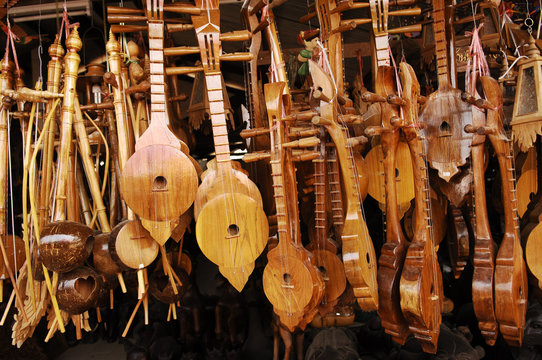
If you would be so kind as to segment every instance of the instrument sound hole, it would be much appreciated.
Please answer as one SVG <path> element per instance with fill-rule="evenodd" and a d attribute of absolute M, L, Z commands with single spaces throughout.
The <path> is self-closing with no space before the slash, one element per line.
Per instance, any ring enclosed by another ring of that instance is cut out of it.
<path fill-rule="evenodd" d="M 93 277 L 90 277 L 86 279 L 81 278 L 76 280 L 74 285 L 75 289 L 80 295 L 83 299 L 87 299 L 91 294 L 93 291 L 95 287 L 95 281 Z"/>
<path fill-rule="evenodd" d="M 370 261 L 371 263 L 369 253 L 366 253 L 366 260 L 369 265 Z"/>
<path fill-rule="evenodd" d="M 325 276 L 326 276 L 326 270 L 324 266 L 319 266 L 318 268 L 322 275 Z"/>
<path fill-rule="evenodd" d="M 399 176 L 399 171 L 396 167 L 395 172 L 395 177 L 398 178 Z"/>
<path fill-rule="evenodd" d="M 535 193 L 531 192 L 529 195 L 529 200 L 531 200 L 532 201 L 535 197 Z"/>
<path fill-rule="evenodd" d="M 445 121 L 443 121 L 440 126 L 441 136 L 444 135 L 450 134 L 451 130 L 449 123 Z"/>
<path fill-rule="evenodd" d="M 434 284 L 432 284 L 431 287 L 430 291 L 431 295 L 434 295 Z"/>
<path fill-rule="evenodd" d="M 167 186 L 167 181 L 165 177 L 161 176 L 158 176 L 154 179 L 153 184 L 153 189 L 156 190 L 165 190 Z"/>
<path fill-rule="evenodd" d="M 519 295 L 520 299 L 523 298 L 523 289 L 521 286 L 519 289 Z"/>
<path fill-rule="evenodd" d="M 283 281 L 287 284 L 289 284 L 292 280 L 292 278 L 290 274 L 289 273 L 285 273 L 284 275 L 283 273 Z"/>
<path fill-rule="evenodd" d="M 230 236 L 237 236 L 239 233 L 239 227 L 235 224 L 231 224 L 227 229 L 229 237 Z"/>

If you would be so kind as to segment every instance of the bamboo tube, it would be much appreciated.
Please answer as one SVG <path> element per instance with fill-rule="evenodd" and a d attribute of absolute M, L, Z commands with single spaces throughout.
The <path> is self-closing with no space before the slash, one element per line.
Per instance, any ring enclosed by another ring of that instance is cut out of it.
<path fill-rule="evenodd" d="M 98 177 L 96 173 L 94 165 L 91 159 L 92 154 L 81 111 L 79 107 L 78 99 L 75 99 L 74 103 L 75 109 L 75 116 L 73 126 L 78 139 L 80 155 L 88 184 L 102 232 L 111 232 L 111 229 L 103 200 Z"/>
<path fill-rule="evenodd" d="M 42 168 L 41 172 L 39 202 L 39 225 L 41 229 L 48 222 L 50 213 L 49 204 L 49 194 L 51 190 L 51 182 L 53 167 L 54 136 L 55 132 L 56 121 L 53 120 L 44 140 L 43 149 Z M 61 62 L 65 52 L 59 42 L 59 35 L 56 35 L 55 40 L 48 50 L 51 59 L 48 64 L 47 90 L 55 93 L 59 91 L 60 83 L 60 78 L 62 71 L 62 66 Z M 54 102 L 52 99 L 46 104 L 46 114 L 50 113 Z"/>

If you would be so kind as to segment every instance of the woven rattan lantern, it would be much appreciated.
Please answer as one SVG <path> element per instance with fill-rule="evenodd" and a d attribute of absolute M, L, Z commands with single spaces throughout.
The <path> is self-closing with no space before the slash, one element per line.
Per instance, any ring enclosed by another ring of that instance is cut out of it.
<path fill-rule="evenodd" d="M 518 76 L 513 114 L 511 124 L 513 131 L 513 135 L 522 151 L 527 151 L 533 144 L 536 139 L 537 134 L 542 135 L 542 58 L 533 38 L 531 36 L 526 53 L 527 59 L 521 59 L 518 63 Z"/>

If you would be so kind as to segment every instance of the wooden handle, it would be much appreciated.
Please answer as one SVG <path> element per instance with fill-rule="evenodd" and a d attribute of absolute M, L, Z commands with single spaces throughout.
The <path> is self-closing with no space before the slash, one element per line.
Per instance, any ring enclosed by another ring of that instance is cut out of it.
<path fill-rule="evenodd" d="M 191 24 L 166 24 L 166 31 L 170 33 L 187 31 L 189 30 L 193 30 L 194 28 L 195 27 Z"/>

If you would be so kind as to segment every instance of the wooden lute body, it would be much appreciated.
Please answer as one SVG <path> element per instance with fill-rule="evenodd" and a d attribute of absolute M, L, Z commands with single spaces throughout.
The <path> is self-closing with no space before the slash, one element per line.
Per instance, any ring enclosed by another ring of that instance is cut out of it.
<path fill-rule="evenodd" d="M 442 277 L 437 257 L 432 230 L 430 189 L 427 168 L 426 153 L 417 128 L 419 124 L 417 120 L 417 98 L 419 94 L 419 85 L 412 67 L 406 63 L 400 63 L 400 75 L 405 97 L 410 105 L 407 109 L 406 125 L 402 128 L 407 138 L 411 153 L 415 185 L 416 201 L 415 212 L 416 222 L 412 241 L 408 248 L 400 281 L 400 302 L 403 314 L 409 325 L 409 329 L 420 342 L 423 350 L 429 353 L 436 353 L 441 321 L 441 310 L 443 298 Z"/>

